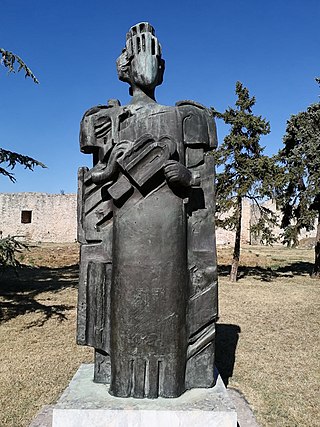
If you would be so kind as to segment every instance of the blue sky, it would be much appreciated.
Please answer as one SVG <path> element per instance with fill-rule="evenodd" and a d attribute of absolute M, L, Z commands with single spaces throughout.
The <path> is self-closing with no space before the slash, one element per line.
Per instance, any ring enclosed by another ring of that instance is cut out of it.
<path fill-rule="evenodd" d="M 29 79 L 25 80 L 23 74 L 8 75 L 4 67 L 0 67 L 0 147 L 32 156 L 46 164 L 48 168 L 30 172 L 18 167 L 14 170 L 17 181 L 14 185 L 6 178 L 0 176 L 0 192 L 30 191 L 58 193 L 62 190 L 66 193 L 76 192 L 78 166 L 91 165 L 91 156 L 80 154 L 78 141 L 79 123 L 84 112 L 91 106 L 105 103 L 110 98 L 117 98 L 125 105 L 129 100 L 128 85 L 117 80 L 115 61 L 124 46 L 126 32 L 132 25 L 146 20 L 154 26 L 162 47 L 166 68 L 163 85 L 157 88 L 156 96 L 159 103 L 173 105 L 177 100 L 192 99 L 221 111 L 235 103 L 235 83 L 239 79 L 257 99 L 254 112 L 268 119 L 271 125 L 271 134 L 262 138 L 261 143 L 266 146 L 266 154 L 272 155 L 281 147 L 286 121 L 291 115 L 306 109 L 309 104 L 319 101 L 320 91 L 313 78 L 320 75 L 319 59 L 320 33 L 320 0 L 251 0 L 153 1 L 63 0 L 1 0 L 0 46 L 21 56 L 40 80 L 40 85 L 36 85 Z M 218 120 L 218 137 L 221 142 L 228 129 Z"/>

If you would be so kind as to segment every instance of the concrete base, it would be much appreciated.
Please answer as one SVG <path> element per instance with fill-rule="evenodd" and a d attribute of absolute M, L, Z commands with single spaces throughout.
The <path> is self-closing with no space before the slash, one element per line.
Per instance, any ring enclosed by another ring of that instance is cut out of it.
<path fill-rule="evenodd" d="M 81 365 L 71 382 L 53 409 L 53 427 L 105 427 L 109 426 L 116 427 L 197 427 L 207 426 L 214 427 L 237 427 L 237 416 L 235 408 L 219 375 L 216 384 L 212 389 L 191 389 L 178 398 L 167 399 L 161 398 L 152 400 L 148 399 L 120 398 L 112 397 L 108 392 L 108 385 L 93 383 L 93 365 Z"/>

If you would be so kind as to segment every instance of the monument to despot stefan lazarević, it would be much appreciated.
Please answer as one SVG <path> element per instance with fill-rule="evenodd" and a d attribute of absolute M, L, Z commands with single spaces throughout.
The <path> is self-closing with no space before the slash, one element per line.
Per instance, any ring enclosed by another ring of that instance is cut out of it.
<path fill-rule="evenodd" d="M 78 216 L 78 234 L 81 247 L 77 343 L 95 347 L 94 381 L 102 383 L 110 383 L 110 393 L 115 396 L 144 398 L 175 397 L 192 388 L 208 388 L 214 386 L 214 357 L 215 323 L 217 316 L 217 279 L 214 218 L 214 162 L 210 153 L 216 146 L 217 141 L 214 121 L 209 109 L 193 101 L 179 101 L 175 107 L 159 105 L 155 99 L 155 88 L 162 83 L 165 63 L 161 56 L 161 48 L 151 24 L 141 23 L 132 27 L 127 34 L 126 45 L 117 61 L 118 78 L 130 85 L 131 103 L 123 107 L 114 99 L 88 110 L 81 121 L 80 141 L 81 151 L 93 155 L 93 167 L 79 169 Z"/>

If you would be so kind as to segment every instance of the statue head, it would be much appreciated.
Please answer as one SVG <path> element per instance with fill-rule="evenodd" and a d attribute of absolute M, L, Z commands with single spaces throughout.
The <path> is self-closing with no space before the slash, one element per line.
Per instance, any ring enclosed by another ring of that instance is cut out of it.
<path fill-rule="evenodd" d="M 117 67 L 118 75 L 120 80 L 139 87 L 144 90 L 151 91 L 158 85 L 162 84 L 165 62 L 161 57 L 161 47 L 155 35 L 154 28 L 148 23 L 143 22 L 131 27 L 126 37 L 126 46 L 117 60 Z"/>

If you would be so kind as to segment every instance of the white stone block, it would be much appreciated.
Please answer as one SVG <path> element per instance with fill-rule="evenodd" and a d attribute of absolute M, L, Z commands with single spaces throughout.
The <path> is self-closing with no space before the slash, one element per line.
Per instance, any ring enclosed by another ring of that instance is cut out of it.
<path fill-rule="evenodd" d="M 108 393 L 108 385 L 93 383 L 93 365 L 82 365 L 61 397 L 53 410 L 53 427 L 191 427 L 237 427 L 237 414 L 219 375 L 215 387 L 208 389 L 194 389 L 187 391 L 178 398 L 167 399 L 163 398 L 153 399 L 115 398 Z"/>

